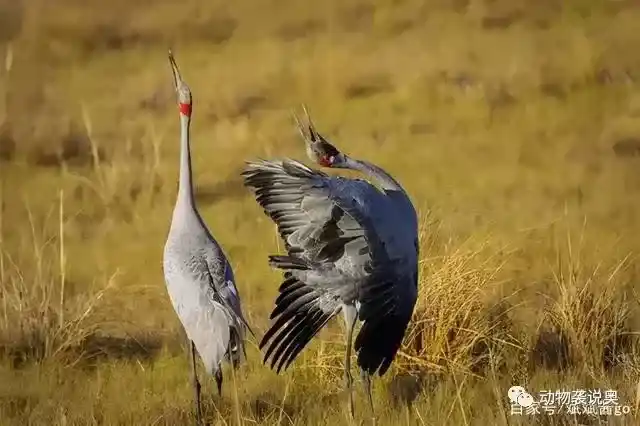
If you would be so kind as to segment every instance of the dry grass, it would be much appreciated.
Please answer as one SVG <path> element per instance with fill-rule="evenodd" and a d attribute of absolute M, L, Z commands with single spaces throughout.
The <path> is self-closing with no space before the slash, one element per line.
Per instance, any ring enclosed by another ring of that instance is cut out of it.
<path fill-rule="evenodd" d="M 639 316 L 637 283 L 640 223 L 640 56 L 639 10 L 633 1 L 416 0 L 328 2 L 312 6 L 291 1 L 110 1 L 32 2 L 0 2 L 0 107 L 0 424 L 5 425 L 174 425 L 191 420 L 191 398 L 182 333 L 165 293 L 160 260 L 176 189 L 178 128 L 165 49 L 172 45 L 195 96 L 193 144 L 198 199 L 203 215 L 232 260 L 248 316 L 259 336 L 264 330 L 280 276 L 267 268 L 266 255 L 279 249 L 273 228 L 241 185 L 238 173 L 245 158 L 305 155 L 290 119 L 290 109 L 307 102 L 321 130 L 348 153 L 376 162 L 398 177 L 411 193 L 422 217 L 420 295 L 415 317 L 393 369 L 374 389 L 381 425 L 522 425 L 635 424 L 640 401 Z M 228 380 L 221 400 L 206 379 L 206 414 L 213 424 L 315 425 L 347 424 L 341 372 L 344 339 L 337 321 L 280 377 L 263 366 L 254 341 L 249 363 Z M 506 390 L 516 383 L 534 391 L 545 389 L 613 388 L 619 391 L 621 403 L 632 406 L 632 415 L 609 418 L 558 415 L 521 418 L 510 416 Z M 358 394 L 356 424 L 367 424 L 366 400 Z"/>

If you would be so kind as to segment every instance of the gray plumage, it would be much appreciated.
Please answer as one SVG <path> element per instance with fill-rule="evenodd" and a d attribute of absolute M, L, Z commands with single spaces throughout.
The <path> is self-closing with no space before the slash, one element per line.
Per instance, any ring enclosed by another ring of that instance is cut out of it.
<path fill-rule="evenodd" d="M 241 362 L 245 352 L 244 346 L 245 324 L 231 266 L 220 247 L 207 230 L 196 210 L 192 208 L 190 213 L 178 202 L 165 247 L 163 265 L 168 292 L 173 305 L 189 339 L 193 341 L 208 373 L 214 375 L 219 374 L 222 360 L 230 361 L 236 366 Z"/>
<path fill-rule="evenodd" d="M 222 361 L 230 361 L 234 369 L 246 356 L 244 343 L 245 331 L 251 331 L 243 315 L 232 268 L 222 249 L 209 232 L 196 207 L 192 187 L 189 132 L 191 109 L 191 94 L 188 87 L 182 80 L 173 58 L 170 53 L 170 61 L 173 69 L 180 110 L 181 132 L 179 189 L 168 236 L 164 249 L 163 267 L 169 297 L 190 341 L 192 352 L 194 346 L 201 358 L 207 372 L 215 377 L 220 393 L 222 382 Z M 195 353 L 192 353 L 196 396 L 198 423 L 200 422 L 199 395 L 200 386 L 195 371 Z"/>
<path fill-rule="evenodd" d="M 248 162 L 244 173 L 245 185 L 253 189 L 257 202 L 277 225 L 279 233 L 285 244 L 287 255 L 270 256 L 270 264 L 284 271 L 284 280 L 271 317 L 274 321 L 259 345 L 266 348 L 264 356 L 278 372 L 287 368 L 308 343 L 328 321 L 342 311 L 347 327 L 347 353 L 345 359 L 347 386 L 351 389 L 350 362 L 351 339 L 356 318 L 363 322 L 354 344 L 358 361 L 370 397 L 369 376 L 377 372 L 381 376 L 387 371 L 399 349 L 417 299 L 418 265 L 418 228 L 416 211 L 406 193 L 394 179 L 381 169 L 367 162 L 353 159 L 341 153 L 317 133 L 309 121 L 310 138 L 305 137 L 309 156 L 323 166 L 358 170 L 375 179 L 380 189 L 364 180 L 330 176 L 293 160 Z M 350 409 L 353 415 L 353 405 L 350 398 Z"/>

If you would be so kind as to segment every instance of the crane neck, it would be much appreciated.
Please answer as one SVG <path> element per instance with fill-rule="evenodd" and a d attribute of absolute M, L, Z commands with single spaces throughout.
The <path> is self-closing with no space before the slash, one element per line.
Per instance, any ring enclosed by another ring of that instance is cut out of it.
<path fill-rule="evenodd" d="M 398 191 L 406 194 L 401 185 L 391 176 L 381 168 L 373 164 L 363 160 L 357 160 L 345 155 L 345 164 L 343 167 L 359 171 L 364 173 L 376 180 L 380 187 L 386 191 Z"/>
<path fill-rule="evenodd" d="M 180 114 L 181 133 L 180 156 L 179 187 L 177 200 L 177 204 L 182 204 L 192 206 L 194 205 L 194 199 L 192 181 L 191 159 L 190 152 L 190 116 Z"/>

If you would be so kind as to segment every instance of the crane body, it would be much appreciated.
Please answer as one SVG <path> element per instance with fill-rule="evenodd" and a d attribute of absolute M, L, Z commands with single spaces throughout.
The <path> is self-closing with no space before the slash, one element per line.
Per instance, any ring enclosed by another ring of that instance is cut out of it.
<path fill-rule="evenodd" d="M 261 348 L 266 348 L 264 357 L 278 372 L 288 367 L 309 342 L 330 319 L 342 312 L 346 327 L 345 379 L 349 390 L 349 409 L 353 417 L 352 383 L 350 361 L 352 342 L 357 354 L 357 359 L 371 408 L 370 376 L 377 373 L 381 376 L 388 370 L 399 349 L 417 299 L 418 273 L 418 232 L 417 215 L 407 194 L 393 178 L 377 166 L 367 162 L 353 159 L 340 152 L 316 132 L 309 119 L 309 137 L 298 124 L 306 142 L 308 155 L 322 166 L 358 170 L 372 178 L 379 187 L 364 180 L 330 176 L 291 159 L 249 162 L 243 174 L 246 186 L 253 190 L 258 203 L 276 224 L 288 254 L 269 256 L 271 266 L 284 271 L 284 280 L 271 317 L 274 321 L 260 343 Z M 358 319 L 363 323 L 353 344 L 352 337 Z"/>
<path fill-rule="evenodd" d="M 197 377 L 196 352 L 200 355 L 207 373 L 214 375 L 220 394 L 223 380 L 222 369 L 223 361 L 231 362 L 233 368 L 237 368 L 246 355 L 244 341 L 246 331 L 252 332 L 242 313 L 240 298 L 236 285 L 232 268 L 223 250 L 210 233 L 196 207 L 193 192 L 190 151 L 190 128 L 192 105 L 191 92 L 182 79 L 174 59 L 170 51 L 169 58 L 173 73 L 180 114 L 181 134 L 179 187 L 170 227 L 163 254 L 163 268 L 167 289 L 171 302 L 188 338 L 188 347 L 190 351 L 197 423 L 201 425 L 202 417 L 200 402 L 200 384 Z"/>

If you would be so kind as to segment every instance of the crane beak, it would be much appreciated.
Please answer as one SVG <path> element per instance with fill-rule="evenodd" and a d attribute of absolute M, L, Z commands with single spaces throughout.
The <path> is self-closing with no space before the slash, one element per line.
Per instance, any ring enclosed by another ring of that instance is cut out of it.
<path fill-rule="evenodd" d="M 317 131 L 310 116 L 305 104 L 303 104 L 302 107 L 305 117 L 305 123 L 302 122 L 294 112 L 293 115 L 298 130 L 305 142 L 308 152 L 311 152 L 319 150 L 324 152 L 335 151 L 335 153 L 339 153 L 338 149 L 334 146 Z"/>
<path fill-rule="evenodd" d="M 310 115 L 306 106 L 306 104 L 302 104 L 302 108 L 304 113 L 308 131 L 310 136 L 309 138 L 311 142 L 317 142 L 319 138 L 319 134 L 318 134 L 312 121 Z"/>
<path fill-rule="evenodd" d="M 174 80 L 174 85 L 176 89 L 177 90 L 182 80 L 179 70 L 171 50 L 169 50 L 168 55 L 168 57 L 172 71 L 173 76 Z"/>
<path fill-rule="evenodd" d="M 314 136 L 314 130 L 309 120 L 309 116 L 306 108 L 303 104 L 303 109 L 305 113 L 305 117 L 307 120 L 305 124 L 304 124 L 295 112 L 292 113 L 295 124 L 304 142 L 307 155 L 311 160 L 317 162 L 319 159 L 317 154 L 315 151 L 314 146 L 316 143 Z"/>
<path fill-rule="evenodd" d="M 319 140 L 319 136 L 312 122 L 306 106 L 303 103 L 302 107 L 305 117 L 305 122 L 303 123 L 295 112 L 293 112 L 293 118 L 296 124 L 296 126 L 300 134 L 307 145 L 315 143 Z"/>

